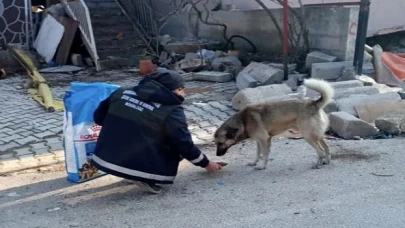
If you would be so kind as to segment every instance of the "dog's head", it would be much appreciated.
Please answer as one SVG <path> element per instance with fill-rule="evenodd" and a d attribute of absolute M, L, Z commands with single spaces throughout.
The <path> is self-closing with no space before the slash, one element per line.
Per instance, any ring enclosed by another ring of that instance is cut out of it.
<path fill-rule="evenodd" d="M 241 141 L 247 138 L 245 131 L 244 123 L 243 122 L 239 115 L 234 115 L 223 123 L 216 131 L 214 135 L 214 140 L 217 147 L 216 155 L 218 156 L 222 156 L 226 154 L 229 148 Z"/>

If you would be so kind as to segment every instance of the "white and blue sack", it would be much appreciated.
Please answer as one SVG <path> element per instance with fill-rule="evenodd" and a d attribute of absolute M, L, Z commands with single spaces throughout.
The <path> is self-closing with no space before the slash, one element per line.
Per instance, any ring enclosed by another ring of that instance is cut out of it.
<path fill-rule="evenodd" d="M 95 124 L 93 118 L 93 114 L 99 104 L 118 88 L 118 86 L 105 83 L 90 83 L 72 82 L 70 85 L 70 90 L 65 93 L 64 100 L 64 107 L 65 107 L 63 123 L 63 145 L 65 153 L 65 162 L 67 173 L 67 179 L 73 182 L 80 183 L 106 174 L 98 170 L 95 167 L 91 166 L 90 161 L 93 154 L 101 127 Z"/>

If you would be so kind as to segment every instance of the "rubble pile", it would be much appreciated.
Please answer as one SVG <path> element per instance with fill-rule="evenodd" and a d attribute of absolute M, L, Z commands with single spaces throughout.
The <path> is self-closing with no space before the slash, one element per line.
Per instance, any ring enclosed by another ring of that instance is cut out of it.
<path fill-rule="evenodd" d="M 234 80 L 239 91 L 235 94 L 232 100 L 232 107 L 236 110 L 240 110 L 249 105 L 258 103 L 308 98 L 313 99 L 318 99 L 320 94 L 301 85 L 304 79 L 311 77 L 329 81 L 335 90 L 334 99 L 323 109 L 330 116 L 330 131 L 341 138 L 346 139 L 372 138 L 382 134 L 398 135 L 405 132 L 405 107 L 403 99 L 405 93 L 401 87 L 380 83 L 377 79 L 383 77 L 376 75 L 380 72 L 374 69 L 374 64 L 377 60 L 373 53 L 367 53 L 363 67 L 363 75 L 357 75 L 352 61 L 340 61 L 337 57 L 317 51 L 313 51 L 307 55 L 303 69 L 297 69 L 297 64 L 288 64 L 288 71 L 289 75 L 287 80 L 284 79 L 283 65 L 279 63 L 252 61 L 244 67 L 236 51 L 223 52 L 204 49 L 193 53 L 186 53 L 183 59 L 176 63 L 176 70 L 184 71 L 189 78 L 192 74 L 192 80 L 199 80 L 215 82 L 224 82 Z M 372 52 L 373 48 L 365 49 Z"/>

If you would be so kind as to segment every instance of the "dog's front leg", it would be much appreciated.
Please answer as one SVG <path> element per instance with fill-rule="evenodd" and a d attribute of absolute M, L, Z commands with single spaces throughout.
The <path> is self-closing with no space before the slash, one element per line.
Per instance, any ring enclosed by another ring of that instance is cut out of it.
<path fill-rule="evenodd" d="M 256 156 L 254 161 L 248 163 L 249 166 L 256 166 L 259 161 L 261 158 L 261 150 L 259 141 L 255 142 L 257 143 L 257 147 Z"/>
<path fill-rule="evenodd" d="M 259 163 L 255 168 L 255 169 L 260 170 L 262 170 L 266 168 L 269 158 L 270 153 L 271 141 L 271 137 L 270 137 L 266 140 L 261 140 L 259 144 L 260 144 L 261 155 L 263 156 Z"/>

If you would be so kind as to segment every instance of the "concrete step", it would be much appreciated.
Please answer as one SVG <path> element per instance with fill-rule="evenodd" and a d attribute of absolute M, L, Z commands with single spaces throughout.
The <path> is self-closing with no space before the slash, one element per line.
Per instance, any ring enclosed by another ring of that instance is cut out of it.
<path fill-rule="evenodd" d="M 102 70 L 113 69 L 117 69 L 125 67 L 138 67 L 139 65 L 139 60 L 141 59 L 139 56 L 135 55 L 127 57 L 118 57 L 112 58 L 100 59 L 99 62 L 100 67 Z"/>
<path fill-rule="evenodd" d="M 104 50 L 120 48 L 138 46 L 136 45 L 141 45 L 145 42 L 134 37 L 130 37 L 126 38 L 119 40 L 106 39 L 96 40 L 96 45 L 97 49 Z"/>
<path fill-rule="evenodd" d="M 97 48 L 97 52 L 100 59 L 109 59 L 115 57 L 128 57 L 141 54 L 141 49 L 134 47 L 118 47 L 114 49 L 105 49 L 105 50 Z"/>
<path fill-rule="evenodd" d="M 100 9 L 104 9 L 119 8 L 116 2 L 114 1 L 86 1 L 86 3 L 87 7 L 91 10 L 92 9 L 98 8 Z"/>
<path fill-rule="evenodd" d="M 118 26 L 101 27 L 103 26 L 93 26 L 93 33 L 95 37 L 95 39 L 99 39 L 98 38 L 102 39 L 110 37 L 111 39 L 115 37 L 119 32 L 123 32 L 125 37 L 126 33 L 128 35 L 132 35 L 136 34 L 131 24 L 122 24 Z"/>
<path fill-rule="evenodd" d="M 104 27 L 104 28 L 107 27 L 115 26 L 124 24 L 128 24 L 132 26 L 131 22 L 130 22 L 126 16 L 122 15 L 107 16 L 103 15 L 104 16 L 93 16 L 91 19 L 93 27 L 97 26 Z"/>
<path fill-rule="evenodd" d="M 110 16 L 122 15 L 125 16 L 122 12 L 120 8 L 118 7 L 114 7 L 116 8 L 110 8 L 106 10 L 107 9 L 101 8 L 89 8 L 89 12 L 92 18 L 95 16 L 96 17 L 106 17 L 108 18 Z"/>

